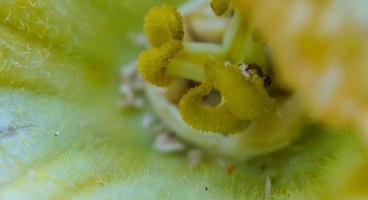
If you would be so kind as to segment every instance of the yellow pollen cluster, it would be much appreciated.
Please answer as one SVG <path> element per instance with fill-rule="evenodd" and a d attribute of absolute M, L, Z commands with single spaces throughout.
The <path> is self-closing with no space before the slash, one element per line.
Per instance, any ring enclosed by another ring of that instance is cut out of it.
<path fill-rule="evenodd" d="M 157 47 L 171 40 L 178 40 L 182 41 L 184 36 L 182 17 L 175 8 L 167 5 L 163 5 L 161 6 L 155 7 L 151 9 L 145 18 L 145 25 L 144 27 L 146 36 L 150 45 L 154 47 Z"/>

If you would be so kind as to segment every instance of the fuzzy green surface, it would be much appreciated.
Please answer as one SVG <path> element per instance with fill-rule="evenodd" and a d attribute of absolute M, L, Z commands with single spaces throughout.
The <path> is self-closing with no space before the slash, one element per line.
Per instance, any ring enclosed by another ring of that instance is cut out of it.
<path fill-rule="evenodd" d="M 210 162 L 191 168 L 185 158 L 179 155 L 165 155 L 152 150 L 152 136 L 140 127 L 140 114 L 121 113 L 116 106 L 118 99 L 118 73 L 122 64 L 128 62 L 136 56 L 141 49 L 131 41 L 130 36 L 142 31 L 144 13 L 152 6 L 163 2 L 138 0 L 134 1 L 65 0 L 57 1 L 36 0 L 24 1 L 6 0 L 0 2 L 0 130 L 0 199 L 264 199 L 266 175 L 272 178 L 272 199 L 313 199 L 365 197 L 367 180 L 359 177 L 368 177 L 362 169 L 366 165 L 365 156 L 358 140 L 355 135 L 346 131 L 317 128 L 305 128 L 306 135 L 296 144 L 284 150 L 239 165 L 234 174 L 228 175 L 227 169 Z"/>

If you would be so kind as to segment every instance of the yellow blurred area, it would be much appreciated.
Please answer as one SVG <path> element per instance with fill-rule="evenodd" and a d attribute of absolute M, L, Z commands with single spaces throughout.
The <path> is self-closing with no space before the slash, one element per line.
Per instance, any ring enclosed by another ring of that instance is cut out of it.
<path fill-rule="evenodd" d="M 314 118 L 336 125 L 352 125 L 358 127 L 368 139 L 368 63 L 367 59 L 368 51 L 368 1 L 355 0 L 347 2 L 332 0 L 321 1 L 317 0 L 298 0 L 294 1 L 288 0 L 233 0 L 247 15 L 254 18 L 272 51 L 272 55 L 276 68 L 276 75 L 280 77 L 284 85 L 303 98 L 310 115 Z"/>

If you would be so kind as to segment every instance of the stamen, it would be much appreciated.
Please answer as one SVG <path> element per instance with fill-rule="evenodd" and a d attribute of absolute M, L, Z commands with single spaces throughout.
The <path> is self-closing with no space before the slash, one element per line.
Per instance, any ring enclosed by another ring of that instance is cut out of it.
<path fill-rule="evenodd" d="M 180 41 L 174 40 L 168 42 L 157 48 L 153 48 L 145 51 L 139 56 L 137 64 L 138 70 L 141 75 L 144 79 L 152 84 L 159 86 L 165 86 L 169 84 L 172 80 L 166 75 L 167 68 L 170 62 L 170 61 L 177 52 L 182 49 L 182 45 Z"/>
<path fill-rule="evenodd" d="M 249 63 L 253 62 L 261 65 L 265 65 L 267 64 L 265 55 L 264 50 L 263 44 L 258 42 L 254 41 L 253 37 L 253 33 L 255 28 L 254 24 L 245 20 L 243 15 L 241 14 L 239 10 L 235 9 L 235 14 L 230 22 L 228 30 L 225 33 L 223 41 L 223 45 L 225 49 L 228 53 L 228 57 L 233 63 L 237 63 L 245 61 L 245 62 Z"/>
<path fill-rule="evenodd" d="M 237 118 L 228 110 L 227 104 L 221 103 L 215 107 L 208 106 L 203 104 L 202 99 L 210 93 L 214 88 L 212 81 L 212 76 L 207 75 L 207 79 L 199 86 L 192 89 L 183 96 L 181 100 L 179 105 L 179 109 L 184 121 L 191 126 L 196 129 L 203 131 L 212 131 L 221 133 L 225 134 L 229 134 L 238 132 L 244 129 L 248 126 L 247 122 Z"/>
<path fill-rule="evenodd" d="M 245 129 L 251 120 L 256 120 L 273 113 L 277 107 L 274 99 L 269 98 L 265 87 L 271 84 L 271 77 L 264 75 L 261 69 L 252 64 L 248 70 L 250 78 L 245 77 L 242 70 L 231 63 L 248 62 L 256 62 L 260 60 L 262 65 L 265 58 L 263 48 L 252 41 L 253 25 L 245 23 L 239 11 L 235 10 L 235 15 L 232 21 L 228 32 L 225 36 L 223 45 L 187 42 L 183 42 L 183 23 L 180 14 L 172 7 L 165 5 L 150 9 L 145 21 L 145 29 L 148 40 L 152 48 L 143 52 L 138 58 L 138 71 L 146 81 L 157 86 L 168 86 L 174 78 L 183 78 L 196 81 L 202 81 L 201 85 L 190 90 L 182 96 L 179 102 L 179 109 L 184 121 L 194 128 L 203 131 L 212 131 L 224 134 L 236 133 Z M 223 15 L 229 8 L 229 0 L 214 0 L 211 4 L 216 14 Z M 201 100 L 214 90 L 219 90 L 221 101 L 214 106 L 205 105 Z M 256 73 L 257 77 L 251 74 Z"/>
<path fill-rule="evenodd" d="M 251 120 L 258 119 L 264 116 L 274 112 L 276 105 L 275 101 L 267 96 L 267 92 L 262 85 L 255 83 L 242 75 L 241 69 L 237 66 L 233 65 L 232 66 L 224 67 L 223 64 L 217 62 L 211 61 L 209 63 L 211 71 L 212 69 L 214 83 L 216 87 L 221 93 L 228 107 L 233 114 L 239 118 L 243 120 Z"/>
<path fill-rule="evenodd" d="M 146 81 L 158 86 L 167 86 L 170 82 L 170 78 L 177 77 L 186 78 L 197 81 L 202 81 L 204 72 L 203 67 L 208 56 L 212 56 L 220 59 L 225 58 L 225 54 L 221 45 L 200 43 L 183 42 L 183 23 L 182 18 L 177 10 L 174 7 L 163 5 L 151 9 L 145 19 L 145 31 L 149 42 L 153 48 L 142 53 L 139 59 L 138 69 Z M 177 47 L 170 47 L 171 44 Z M 168 53 L 165 48 L 169 50 Z M 189 65 L 186 67 L 183 65 Z"/>
<path fill-rule="evenodd" d="M 145 18 L 145 33 L 147 37 L 149 44 L 154 47 L 158 47 L 171 40 L 177 40 L 182 41 L 184 36 L 182 16 L 179 13 L 174 7 L 166 5 L 156 7 L 152 8 L 148 13 Z"/>

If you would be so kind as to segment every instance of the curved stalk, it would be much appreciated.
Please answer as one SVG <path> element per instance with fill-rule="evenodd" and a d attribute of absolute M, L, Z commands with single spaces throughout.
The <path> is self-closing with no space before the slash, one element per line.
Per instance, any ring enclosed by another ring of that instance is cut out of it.
<path fill-rule="evenodd" d="M 235 9 L 234 15 L 229 25 L 228 31 L 224 34 L 223 44 L 225 51 L 229 53 L 227 55 L 229 60 L 233 63 L 237 63 L 245 61 L 247 63 L 257 63 L 262 66 L 266 66 L 266 59 L 263 45 L 253 40 L 253 33 L 255 29 L 255 25 L 246 21 L 242 15 L 240 11 Z"/>
<path fill-rule="evenodd" d="M 168 76 L 175 77 L 185 78 L 186 79 L 201 82 L 205 79 L 205 73 L 204 69 L 202 65 L 197 65 L 189 62 L 185 60 L 177 59 L 173 59 L 170 63 L 167 68 L 167 72 Z"/>
<path fill-rule="evenodd" d="M 182 51 L 177 54 L 176 58 L 182 59 L 192 63 L 193 63 L 204 66 L 207 61 L 209 57 L 211 57 L 224 61 L 226 60 L 226 53 L 224 49 L 221 45 L 209 43 L 188 42 L 184 42 Z"/>

